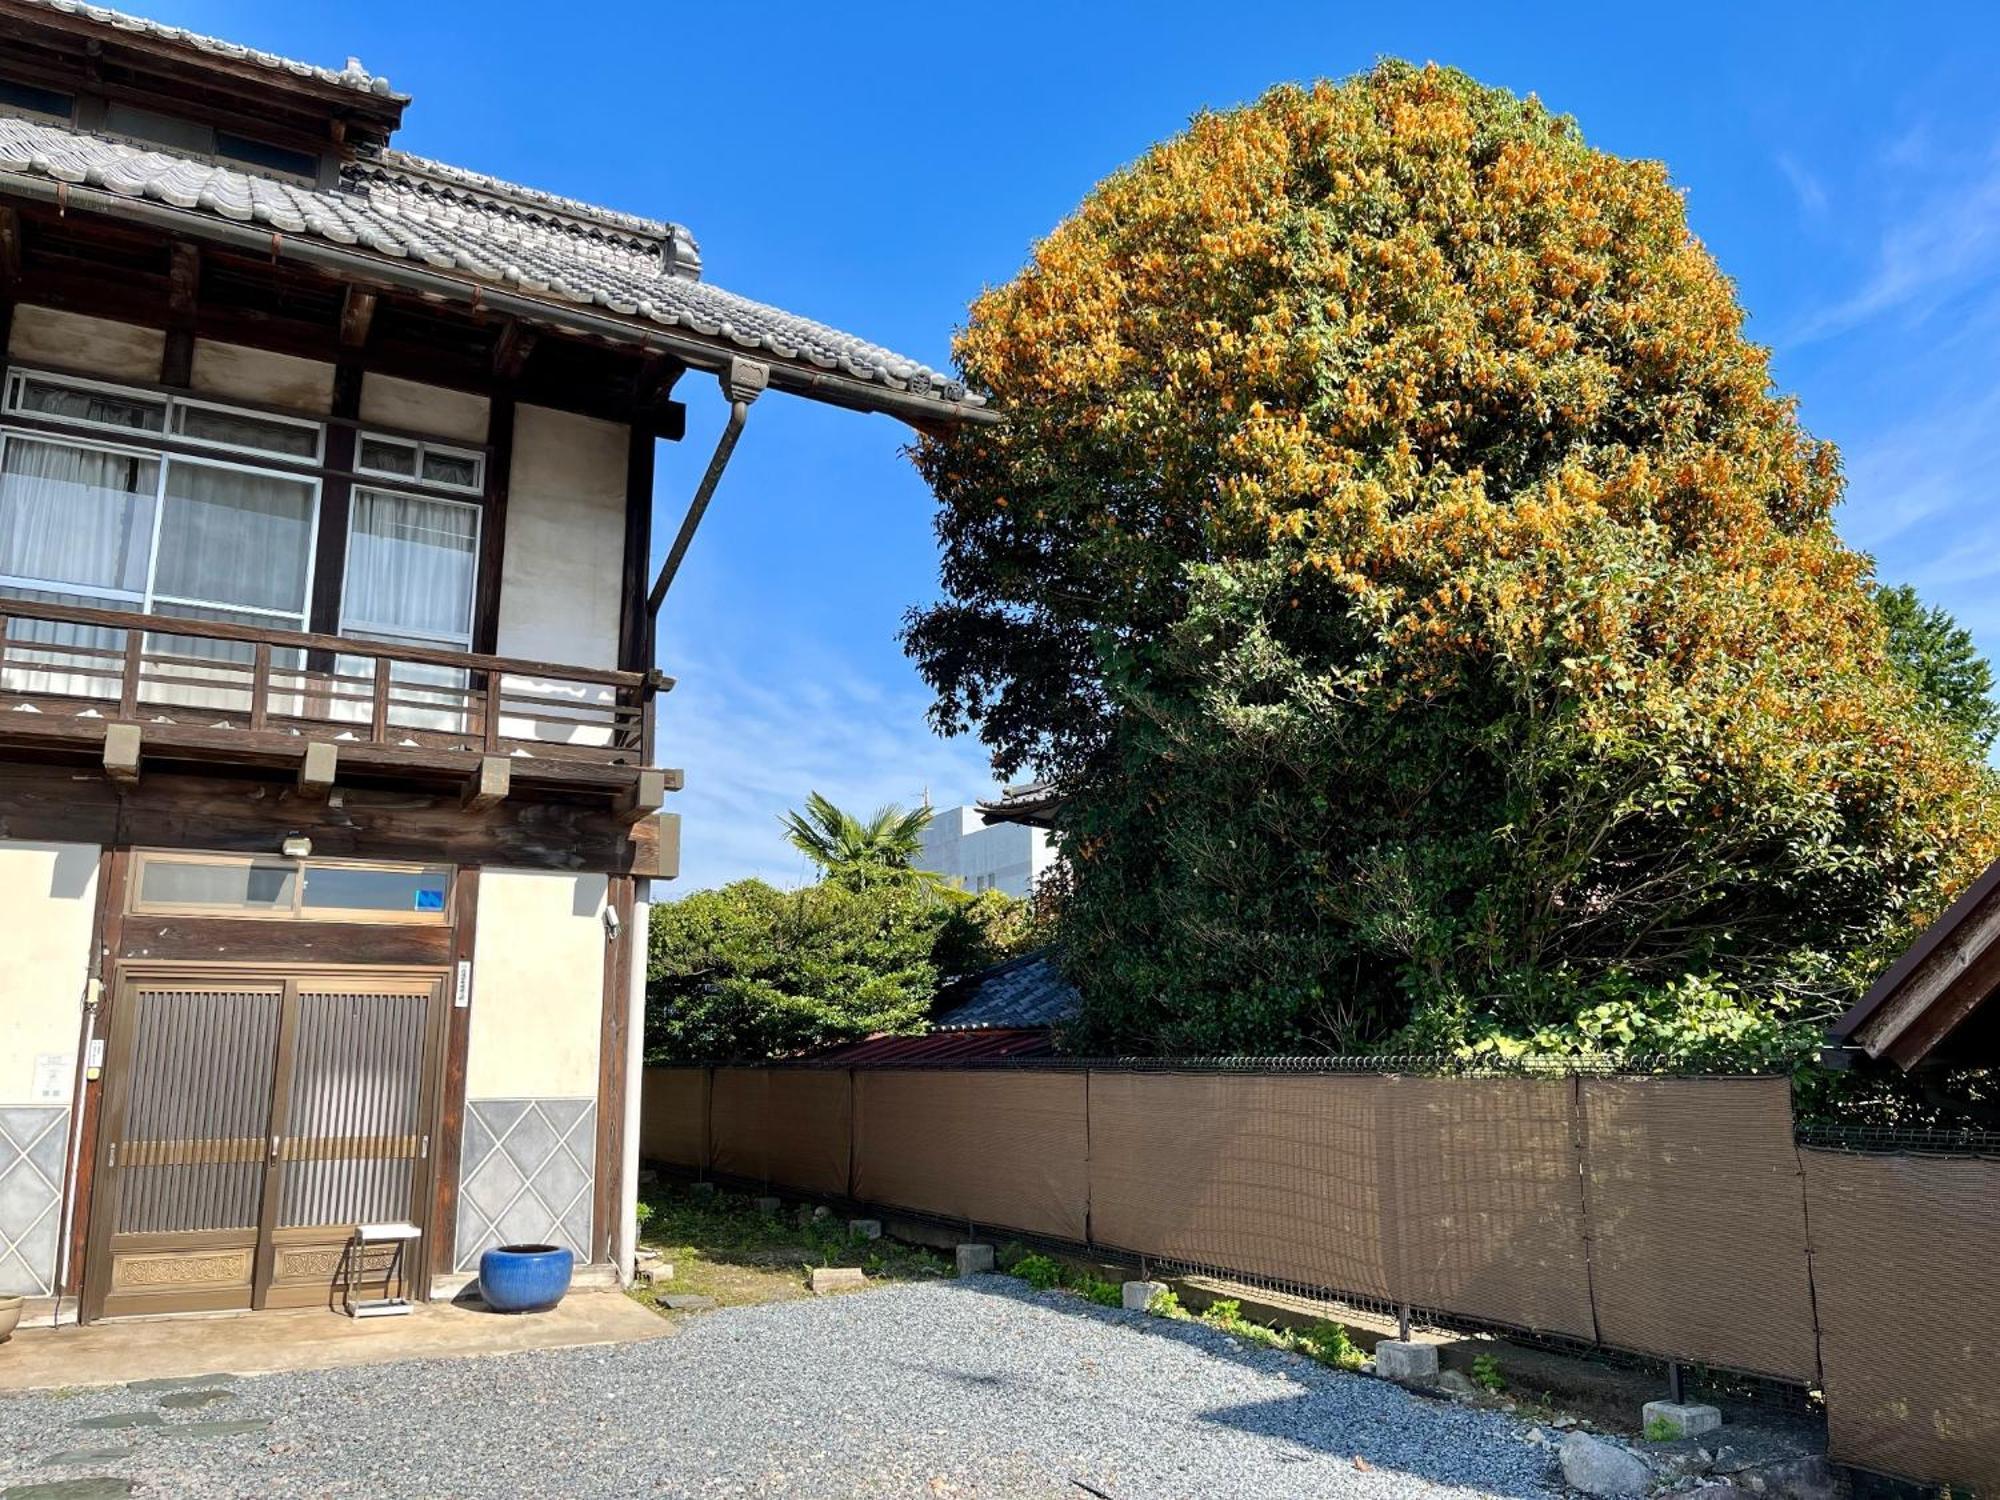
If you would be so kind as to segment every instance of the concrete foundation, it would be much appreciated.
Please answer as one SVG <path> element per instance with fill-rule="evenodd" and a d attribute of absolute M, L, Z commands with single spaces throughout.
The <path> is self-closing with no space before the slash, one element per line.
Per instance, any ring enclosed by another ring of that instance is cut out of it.
<path fill-rule="evenodd" d="M 1655 1430 L 1654 1423 L 1668 1423 L 1675 1429 L 1672 1433 L 1662 1435 L 1677 1438 L 1691 1437 L 1720 1428 L 1723 1424 L 1720 1411 L 1712 1405 L 1663 1401 L 1654 1401 L 1643 1404 L 1641 1419 L 1642 1431 L 1650 1436 Z"/>
<path fill-rule="evenodd" d="M 1138 1281 L 1125 1281 L 1122 1285 L 1122 1306 L 1128 1310 L 1146 1310 L 1154 1298 L 1167 1291 L 1168 1287 L 1162 1282 L 1142 1280 Z"/>
<path fill-rule="evenodd" d="M 976 1244 L 959 1244 L 955 1248 L 957 1274 L 962 1277 L 976 1274 L 989 1273 L 995 1269 L 995 1251 L 992 1245 Z"/>
<path fill-rule="evenodd" d="M 1434 1344 L 1397 1340 L 1382 1340 L 1375 1345 L 1374 1356 L 1378 1375 L 1387 1379 L 1409 1384 L 1430 1384 L 1436 1381 L 1439 1371 L 1438 1347 Z"/>
<path fill-rule="evenodd" d="M 849 1237 L 870 1240 L 882 1238 L 882 1226 L 880 1221 L 875 1219 L 853 1219 L 848 1222 Z"/>

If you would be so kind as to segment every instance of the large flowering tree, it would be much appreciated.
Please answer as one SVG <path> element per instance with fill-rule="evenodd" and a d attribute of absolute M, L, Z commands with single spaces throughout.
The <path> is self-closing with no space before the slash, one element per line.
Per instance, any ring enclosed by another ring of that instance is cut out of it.
<path fill-rule="evenodd" d="M 1870 960 L 1995 854 L 2000 812 L 1993 776 L 1892 665 L 1866 559 L 1841 544 L 1830 519 L 1842 488 L 1837 453 L 1803 431 L 1663 168 L 1590 149 L 1572 121 L 1448 70 L 1389 63 L 1346 83 L 1275 89 L 1249 108 L 1207 116 L 1097 187 L 1014 280 L 978 299 L 956 355 L 1008 423 L 923 440 L 917 460 L 941 503 L 943 600 L 911 615 L 906 636 L 948 730 L 977 726 L 1005 770 L 1049 774 L 1070 789 L 1063 939 L 1087 1001 L 1086 1044 L 1173 1050 L 1549 1045 L 1744 1053 L 1779 1049 L 1849 994 Z"/>

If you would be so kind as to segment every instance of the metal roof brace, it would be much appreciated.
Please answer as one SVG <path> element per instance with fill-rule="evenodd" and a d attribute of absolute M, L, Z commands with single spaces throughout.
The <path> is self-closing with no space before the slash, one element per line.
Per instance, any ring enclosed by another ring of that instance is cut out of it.
<path fill-rule="evenodd" d="M 755 361 L 732 357 L 724 370 L 718 373 L 718 381 L 731 404 L 730 415 L 673 543 L 646 600 L 649 627 L 653 623 L 732 454 L 746 420 L 749 406 L 768 387 L 770 367 Z"/>

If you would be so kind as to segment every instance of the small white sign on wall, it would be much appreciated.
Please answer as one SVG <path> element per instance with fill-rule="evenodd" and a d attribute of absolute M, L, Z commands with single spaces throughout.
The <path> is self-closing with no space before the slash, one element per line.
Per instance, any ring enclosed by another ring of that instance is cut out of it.
<path fill-rule="evenodd" d="M 75 1059 L 74 1054 L 38 1054 L 35 1059 L 32 1098 L 36 1103 L 64 1103 L 70 1100 Z"/>
<path fill-rule="evenodd" d="M 456 972 L 455 1007 L 464 1008 L 469 1006 L 471 983 L 471 961 L 462 960 L 457 963 Z"/>

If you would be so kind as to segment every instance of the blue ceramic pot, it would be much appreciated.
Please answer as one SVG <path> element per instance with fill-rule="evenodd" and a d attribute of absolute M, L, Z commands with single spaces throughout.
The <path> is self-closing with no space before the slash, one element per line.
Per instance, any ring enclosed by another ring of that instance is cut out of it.
<path fill-rule="evenodd" d="M 479 1270 L 480 1295 L 489 1308 L 502 1312 L 522 1312 L 550 1308 L 558 1303 L 571 1285 L 574 1257 L 571 1250 L 545 1245 L 517 1245 L 492 1248 L 482 1253 Z"/>

